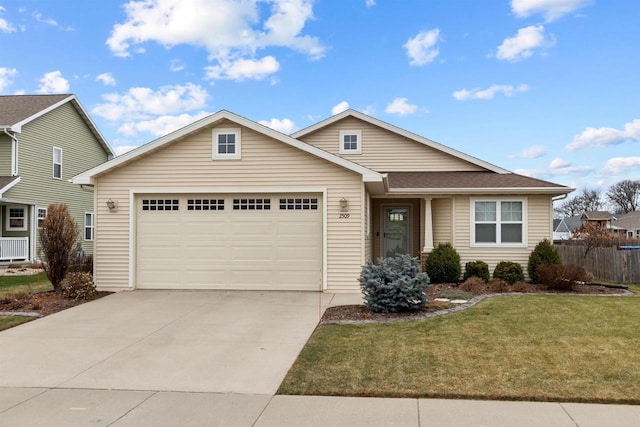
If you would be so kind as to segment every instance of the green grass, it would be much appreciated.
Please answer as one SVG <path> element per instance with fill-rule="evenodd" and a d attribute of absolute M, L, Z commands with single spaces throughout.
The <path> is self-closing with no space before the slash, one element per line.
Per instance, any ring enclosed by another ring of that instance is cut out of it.
<path fill-rule="evenodd" d="M 465 311 L 435 318 L 397 323 L 365 325 L 322 325 L 317 328 L 283 382 L 278 393 L 283 394 L 457 398 L 556 401 L 640 403 L 640 297 L 558 296 L 523 295 L 490 298 Z M 640 285 L 631 285 L 630 290 L 639 291 Z"/>
<path fill-rule="evenodd" d="M 41 292 L 53 290 L 53 288 L 45 273 L 43 272 L 35 275 L 19 276 L 0 276 L 0 295 L 9 292 L 22 291 Z"/>
<path fill-rule="evenodd" d="M 35 319 L 34 317 L 18 316 L 0 316 L 0 331 L 11 328 L 20 324 L 28 322 Z"/>

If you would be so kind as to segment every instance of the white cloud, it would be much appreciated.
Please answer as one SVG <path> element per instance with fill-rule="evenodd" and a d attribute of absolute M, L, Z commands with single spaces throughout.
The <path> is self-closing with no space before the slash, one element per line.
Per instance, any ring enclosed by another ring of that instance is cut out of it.
<path fill-rule="evenodd" d="M 544 33 L 545 29 L 541 24 L 536 26 L 530 26 L 519 29 L 516 35 L 510 38 L 506 38 L 498 48 L 496 58 L 513 62 L 527 58 L 533 55 L 534 49 L 553 46 L 556 42 L 551 38 L 546 37 Z"/>
<path fill-rule="evenodd" d="M 533 159 L 541 157 L 546 154 L 546 149 L 541 145 L 534 145 L 523 150 L 517 155 L 512 155 L 508 157 L 512 158 L 516 157 L 521 158 L 526 158 Z"/>
<path fill-rule="evenodd" d="M 130 151 L 138 147 L 139 146 L 129 145 L 124 145 L 122 146 L 118 146 L 114 147 L 114 151 L 116 156 L 118 156 Z"/>
<path fill-rule="evenodd" d="M 439 55 L 439 48 L 435 46 L 440 39 L 439 35 L 440 31 L 437 27 L 436 29 L 420 32 L 414 37 L 409 39 L 403 47 L 406 49 L 408 57 L 410 58 L 410 65 L 415 66 L 420 66 L 425 65 L 433 61 Z"/>
<path fill-rule="evenodd" d="M 148 119 L 153 115 L 163 115 L 172 114 L 204 108 L 209 93 L 202 87 L 191 83 L 187 83 L 183 85 L 164 86 L 156 91 L 145 87 L 137 87 L 131 88 L 123 94 L 111 93 L 101 96 L 107 102 L 97 105 L 91 112 L 110 121 L 127 120 L 133 118 Z"/>
<path fill-rule="evenodd" d="M 115 56 L 129 56 L 133 46 L 149 42 L 156 42 L 168 48 L 181 44 L 186 44 L 204 47 L 213 60 L 232 60 L 242 57 L 253 56 L 257 49 L 273 46 L 290 48 L 304 53 L 315 59 L 324 56 L 325 48 L 317 38 L 302 34 L 306 21 L 313 19 L 313 0 L 254 0 L 240 1 L 218 0 L 131 0 L 124 6 L 126 17 L 125 22 L 114 25 L 111 34 L 106 43 Z"/>
<path fill-rule="evenodd" d="M 116 81 L 112 74 L 108 72 L 104 73 L 102 73 L 97 76 L 96 77 L 96 81 L 101 81 L 104 85 L 109 86 L 114 86 L 116 85 Z"/>
<path fill-rule="evenodd" d="M 512 10 L 517 17 L 523 18 L 538 13 L 543 15 L 548 23 L 591 3 L 591 0 L 511 0 L 511 6 Z"/>
<path fill-rule="evenodd" d="M 273 118 L 269 121 L 263 120 L 259 121 L 259 123 L 280 132 L 288 135 L 294 132 L 297 128 L 295 124 L 292 120 L 286 118 L 281 120 L 282 119 Z"/>
<path fill-rule="evenodd" d="M 218 65 L 205 67 L 206 75 L 206 79 L 221 79 L 241 81 L 247 79 L 260 80 L 271 74 L 276 73 L 279 69 L 280 65 L 276 59 L 272 56 L 267 56 L 259 60 L 249 59 L 240 59 L 233 61 L 221 60 Z"/>
<path fill-rule="evenodd" d="M 570 166 L 570 162 L 558 157 L 559 158 L 555 158 L 550 162 L 549 167 L 551 169 L 560 169 L 565 168 Z"/>
<path fill-rule="evenodd" d="M 372 7 L 376 5 L 376 0 L 365 0 L 366 7 L 368 8 Z"/>
<path fill-rule="evenodd" d="M 350 106 L 348 102 L 346 101 L 342 101 L 334 106 L 331 110 L 332 115 L 335 115 L 347 110 Z"/>
<path fill-rule="evenodd" d="M 177 59 L 172 59 L 169 64 L 169 67 L 172 72 L 178 72 L 184 70 L 186 67 L 183 62 L 179 59 L 175 58 Z"/>
<path fill-rule="evenodd" d="M 64 28 L 55 20 L 51 18 L 44 17 L 41 12 L 40 12 L 35 11 L 32 15 L 38 22 L 55 27 L 61 28 L 65 31 L 74 31 L 74 28 L 70 27 L 64 27 Z"/>
<path fill-rule="evenodd" d="M 53 71 L 43 75 L 43 77 L 39 80 L 40 84 L 37 93 L 43 94 L 58 93 L 68 93 L 70 86 L 68 80 L 62 77 L 61 71 Z"/>
<path fill-rule="evenodd" d="M 640 157 L 636 156 L 634 157 L 618 157 L 609 159 L 605 164 L 605 167 L 603 168 L 603 172 L 609 174 L 619 174 L 627 171 L 631 169 L 638 169 L 638 173 L 640 173 Z"/>
<path fill-rule="evenodd" d="M 631 122 L 625 124 L 622 130 L 613 128 L 605 127 L 598 128 L 588 127 L 581 133 L 575 136 L 572 142 L 564 148 L 568 151 L 573 151 L 591 146 L 596 147 L 602 147 L 619 144 L 627 140 L 640 142 L 640 119 L 636 119 Z"/>
<path fill-rule="evenodd" d="M 3 18 L 0 17 L 0 32 L 11 33 L 16 31 L 16 28 L 9 22 Z M 0 13 L 5 11 L 6 10 L 4 7 L 0 6 Z"/>
<path fill-rule="evenodd" d="M 14 68 L 0 67 L 0 94 L 9 86 L 13 84 L 13 80 L 16 75 L 17 77 L 18 71 Z"/>
<path fill-rule="evenodd" d="M 117 129 L 119 133 L 129 136 L 134 136 L 141 132 L 145 132 L 157 136 L 163 136 L 209 115 L 209 112 L 202 111 L 195 114 L 189 114 L 185 113 L 176 115 L 163 115 L 152 119 L 126 122 Z"/>
<path fill-rule="evenodd" d="M 397 97 L 390 103 L 386 106 L 385 112 L 389 114 L 397 114 L 402 116 L 412 114 L 416 112 L 419 108 L 417 105 L 409 104 L 407 98 L 403 98 Z"/>
<path fill-rule="evenodd" d="M 502 93 L 506 96 L 513 96 L 517 92 L 525 92 L 528 90 L 528 86 L 524 84 L 515 87 L 511 85 L 501 85 L 495 84 L 486 89 L 475 88 L 471 90 L 464 89 L 453 92 L 453 97 L 460 101 L 474 99 L 485 100 L 492 99 L 496 93 Z"/>

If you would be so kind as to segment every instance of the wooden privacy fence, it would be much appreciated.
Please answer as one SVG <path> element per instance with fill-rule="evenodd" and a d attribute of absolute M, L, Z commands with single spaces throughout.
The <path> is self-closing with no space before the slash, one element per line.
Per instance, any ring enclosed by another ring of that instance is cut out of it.
<path fill-rule="evenodd" d="M 609 282 L 622 283 L 640 283 L 640 249 L 618 249 L 618 247 L 597 247 L 590 249 L 585 258 L 585 250 L 584 245 L 555 245 L 564 265 L 571 264 L 580 266 L 592 273 L 595 279 Z"/>

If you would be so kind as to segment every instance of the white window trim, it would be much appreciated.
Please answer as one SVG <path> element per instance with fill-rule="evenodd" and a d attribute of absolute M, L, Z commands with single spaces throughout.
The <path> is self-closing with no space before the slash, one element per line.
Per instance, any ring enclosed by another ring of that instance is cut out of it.
<path fill-rule="evenodd" d="M 340 137 L 339 138 L 339 154 L 361 154 L 362 150 L 362 132 L 359 130 L 344 130 L 339 132 Z M 348 150 L 344 149 L 344 135 L 357 135 L 357 148 Z"/>
<path fill-rule="evenodd" d="M 85 212 L 83 217 L 84 225 L 84 234 L 83 236 L 85 241 L 93 241 L 95 237 L 94 232 L 95 234 L 95 216 L 93 212 Z M 87 240 L 86 236 L 87 228 L 91 228 L 91 238 Z M 91 225 L 87 225 L 87 215 L 91 215 Z"/>
<path fill-rule="evenodd" d="M 470 247 L 527 247 L 528 225 L 528 209 L 527 198 L 499 198 L 474 198 L 470 199 Z M 500 203 L 503 202 L 522 202 L 522 242 L 516 243 L 500 243 L 501 234 L 501 212 Z M 475 228 L 476 223 L 475 218 L 475 202 L 496 202 L 496 243 L 476 243 Z"/>
<path fill-rule="evenodd" d="M 212 130 L 212 160 L 236 160 L 241 159 L 241 128 L 217 128 Z M 231 154 L 223 153 L 218 153 L 218 136 L 222 134 L 235 134 L 235 153 Z"/>
<path fill-rule="evenodd" d="M 27 231 L 27 208 L 23 206 L 8 205 L 6 209 L 6 231 Z M 24 227 L 11 227 L 10 224 L 11 217 L 10 216 L 10 209 L 22 209 L 23 213 L 23 221 Z"/>
<path fill-rule="evenodd" d="M 62 179 L 63 155 L 63 149 L 58 147 L 53 146 L 52 159 L 52 177 L 55 179 Z M 55 176 L 55 165 L 59 163 L 55 163 L 55 154 L 56 150 L 60 150 L 60 164 L 59 162 L 60 168 L 60 177 Z"/>
<path fill-rule="evenodd" d="M 47 208 L 37 207 L 36 210 L 36 222 L 37 228 L 41 228 L 39 221 L 40 220 L 39 215 L 38 215 L 40 211 L 44 211 L 45 212 L 45 216 L 42 219 L 46 218 Z"/>

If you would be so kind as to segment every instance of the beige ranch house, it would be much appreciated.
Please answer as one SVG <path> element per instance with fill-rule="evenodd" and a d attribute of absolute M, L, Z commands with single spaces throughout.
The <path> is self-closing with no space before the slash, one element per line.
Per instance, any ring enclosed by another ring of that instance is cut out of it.
<path fill-rule="evenodd" d="M 93 187 L 95 208 L 95 282 L 102 290 L 157 289 L 229 289 L 258 290 L 359 291 L 358 276 L 364 262 L 399 253 L 422 257 L 441 242 L 452 242 L 465 262 L 479 259 L 489 263 L 491 270 L 502 260 L 515 261 L 525 266 L 530 253 L 539 240 L 552 238 L 552 199 L 573 191 L 569 187 L 518 175 L 354 110 L 348 110 L 288 136 L 230 112 L 223 110 L 74 177 L 73 183 Z"/>

